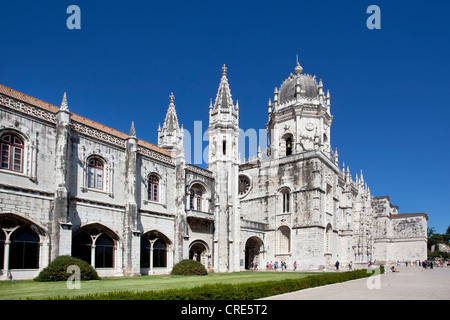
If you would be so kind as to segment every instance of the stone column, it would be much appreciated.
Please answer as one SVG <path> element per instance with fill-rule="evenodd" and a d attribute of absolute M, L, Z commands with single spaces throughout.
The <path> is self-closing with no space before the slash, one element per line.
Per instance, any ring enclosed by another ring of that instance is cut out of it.
<path fill-rule="evenodd" d="M 3 273 L 0 278 L 0 280 L 6 280 L 10 279 L 9 260 L 10 245 L 9 234 L 7 236 L 7 240 L 5 241 L 4 250 L 4 256 L 3 269 Z"/>
<path fill-rule="evenodd" d="M 69 195 L 68 191 L 69 163 L 69 150 L 71 115 L 68 109 L 66 94 L 64 93 L 62 104 L 56 115 L 56 137 L 55 160 L 55 187 L 54 206 L 52 214 L 51 239 L 52 248 L 51 249 L 51 261 L 61 255 L 71 255 L 71 250 L 72 234 L 71 229 L 72 225 L 69 220 Z"/>
<path fill-rule="evenodd" d="M 125 208 L 125 213 L 123 231 L 123 269 L 125 275 L 129 275 L 136 276 L 140 275 L 140 232 L 137 228 L 138 222 L 138 210 L 136 201 L 137 179 L 137 140 L 133 121 L 127 141 L 126 150 L 126 165 L 125 188 L 126 201 Z"/>

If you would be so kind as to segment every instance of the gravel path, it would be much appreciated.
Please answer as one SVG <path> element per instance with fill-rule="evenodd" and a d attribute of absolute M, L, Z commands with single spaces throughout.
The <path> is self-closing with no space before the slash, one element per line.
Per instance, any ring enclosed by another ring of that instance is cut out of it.
<path fill-rule="evenodd" d="M 397 267 L 398 273 L 388 272 L 376 278 L 372 277 L 354 280 L 342 283 L 334 284 L 316 288 L 307 289 L 290 293 L 269 297 L 262 300 L 414 300 L 418 299 L 423 300 L 446 300 L 450 299 L 450 267 L 444 267 L 425 270 L 421 267 L 407 266 L 409 267 Z"/>

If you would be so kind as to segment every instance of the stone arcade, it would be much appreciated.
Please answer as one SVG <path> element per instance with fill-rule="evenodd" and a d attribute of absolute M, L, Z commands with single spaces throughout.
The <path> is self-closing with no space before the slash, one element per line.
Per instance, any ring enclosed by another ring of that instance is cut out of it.
<path fill-rule="evenodd" d="M 267 129 L 269 147 L 252 160 L 242 163 L 238 152 L 239 130 L 239 105 L 233 102 L 227 76 L 227 67 L 223 67 L 216 99 L 209 105 L 209 153 L 208 170 L 186 163 L 183 128 L 179 123 L 172 93 L 163 127 L 158 127 L 158 146 L 139 139 L 133 123 L 129 135 L 70 112 L 65 93 L 60 108 L 0 84 L 0 130 L 1 152 L 0 185 L 0 279 L 30 279 L 59 255 L 72 255 L 90 262 L 101 276 L 112 276 L 168 273 L 175 263 L 183 259 L 196 259 L 213 272 L 233 272 L 246 269 L 257 263 L 262 269 L 268 261 L 285 261 L 289 267 L 296 261 L 299 269 L 308 270 L 331 267 L 337 259 L 343 264 L 350 262 L 364 264 L 370 261 L 413 260 L 426 258 L 427 215 L 423 213 L 398 214 L 398 207 L 391 204 L 389 197 L 372 197 L 362 173 L 353 180 L 348 167 L 339 164 L 338 152 L 332 150 L 330 129 L 333 121 L 329 91 L 325 95 L 322 81 L 303 73 L 303 69 L 298 63 L 294 71 L 274 92 L 273 99 L 269 99 Z"/>

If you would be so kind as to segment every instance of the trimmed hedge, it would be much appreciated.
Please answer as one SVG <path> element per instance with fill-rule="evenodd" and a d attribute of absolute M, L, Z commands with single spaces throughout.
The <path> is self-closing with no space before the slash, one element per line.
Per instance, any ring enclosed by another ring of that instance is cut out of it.
<path fill-rule="evenodd" d="M 172 275 L 183 275 L 187 276 L 194 275 L 206 275 L 207 271 L 203 265 L 199 262 L 194 260 L 190 260 L 186 259 L 181 261 L 174 266 L 171 272 Z"/>
<path fill-rule="evenodd" d="M 186 289 L 172 289 L 157 291 L 153 290 L 149 291 L 134 292 L 130 291 L 117 291 L 106 293 L 85 295 L 74 297 L 60 297 L 57 299 L 92 300 L 252 300 L 314 287 L 357 279 L 371 276 L 374 273 L 368 273 L 367 270 L 357 270 L 348 272 L 327 274 L 314 275 L 299 279 L 237 284 L 209 284 L 197 287 Z M 380 273 L 385 273 L 383 268 Z"/>
<path fill-rule="evenodd" d="M 100 279 L 97 273 L 93 267 L 88 263 L 81 259 L 70 256 L 61 256 L 56 258 L 45 268 L 44 268 L 34 280 L 39 282 L 60 281 L 65 281 L 74 273 L 67 273 L 68 267 L 72 265 L 77 265 L 80 269 L 80 276 L 81 280 L 96 280 Z"/>

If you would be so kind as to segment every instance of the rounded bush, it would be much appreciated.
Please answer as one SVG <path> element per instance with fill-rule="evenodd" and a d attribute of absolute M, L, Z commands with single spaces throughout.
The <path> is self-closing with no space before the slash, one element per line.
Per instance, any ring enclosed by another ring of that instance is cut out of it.
<path fill-rule="evenodd" d="M 66 281 L 72 274 L 73 276 L 73 271 L 69 273 L 67 272 L 69 266 L 74 265 L 78 266 L 80 269 L 80 280 L 96 280 L 100 279 L 97 273 L 93 267 L 88 263 L 78 258 L 73 257 L 69 256 L 61 256 L 56 258 L 45 268 L 44 268 L 34 280 L 39 282 L 58 281 Z"/>
<path fill-rule="evenodd" d="M 190 260 L 186 259 L 181 261 L 174 266 L 171 273 L 173 275 L 206 275 L 207 271 L 205 267 L 199 262 L 194 260 Z"/>

